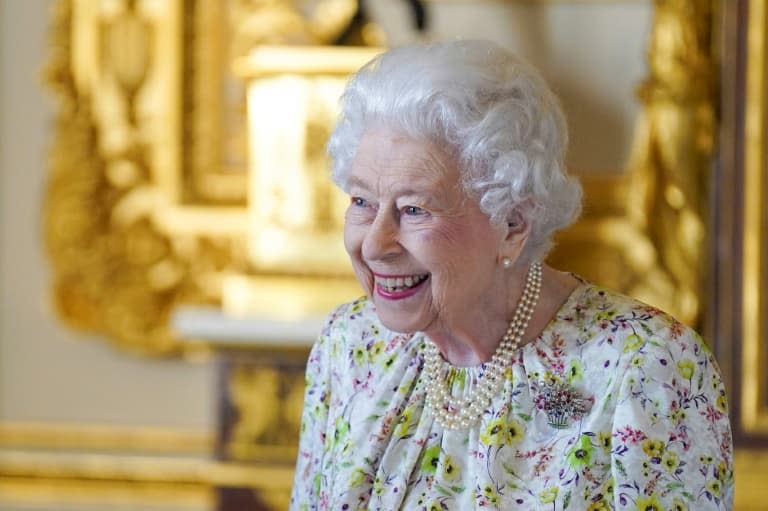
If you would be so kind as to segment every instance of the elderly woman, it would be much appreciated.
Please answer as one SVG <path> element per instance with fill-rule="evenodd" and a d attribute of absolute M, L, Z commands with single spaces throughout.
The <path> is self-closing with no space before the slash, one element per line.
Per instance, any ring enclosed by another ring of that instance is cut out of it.
<path fill-rule="evenodd" d="M 490 42 L 466 41 L 395 49 L 376 58 L 353 77 L 341 101 L 342 114 L 329 143 L 334 180 L 351 197 L 345 220 L 345 245 L 366 296 L 334 310 L 310 354 L 299 454 L 291 505 L 294 510 L 421 509 L 630 509 L 635 510 L 730 509 L 732 497 L 732 446 L 724 390 L 714 358 L 698 335 L 665 313 L 543 264 L 554 231 L 572 223 L 580 208 L 580 187 L 563 168 L 566 133 L 561 107 L 540 77 L 508 52 Z"/>

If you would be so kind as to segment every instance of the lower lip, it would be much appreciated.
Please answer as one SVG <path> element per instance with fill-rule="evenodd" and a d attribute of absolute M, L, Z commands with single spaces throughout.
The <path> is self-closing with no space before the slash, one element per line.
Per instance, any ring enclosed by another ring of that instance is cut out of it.
<path fill-rule="evenodd" d="M 405 290 L 396 292 L 389 292 L 384 288 L 379 285 L 376 285 L 376 291 L 378 295 L 386 299 L 391 300 L 399 300 L 407 298 L 415 294 L 420 291 L 420 290 L 429 279 L 426 279 L 415 286 L 414 286 Z"/>

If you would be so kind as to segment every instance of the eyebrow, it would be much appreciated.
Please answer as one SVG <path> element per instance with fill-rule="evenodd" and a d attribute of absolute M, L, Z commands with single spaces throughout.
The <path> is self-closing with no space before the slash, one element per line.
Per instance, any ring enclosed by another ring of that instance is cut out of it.
<path fill-rule="evenodd" d="M 434 198 L 434 194 L 426 191 L 426 187 L 419 188 L 412 186 L 410 183 L 401 187 L 394 187 L 395 195 L 400 196 L 405 196 L 414 195 L 423 196 L 425 195 Z M 347 186 L 350 190 L 353 187 L 357 187 L 367 192 L 371 192 L 372 190 L 366 182 L 356 176 L 350 176 L 347 181 Z"/>
<path fill-rule="evenodd" d="M 366 182 L 356 176 L 350 176 L 347 180 L 347 188 L 357 187 L 362 189 L 366 191 L 371 191 Z"/>

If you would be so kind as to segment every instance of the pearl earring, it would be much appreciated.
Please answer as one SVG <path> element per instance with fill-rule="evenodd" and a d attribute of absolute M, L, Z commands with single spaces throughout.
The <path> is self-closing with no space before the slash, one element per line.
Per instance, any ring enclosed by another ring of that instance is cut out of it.
<path fill-rule="evenodd" d="M 505 256 L 501 259 L 502 266 L 505 270 L 509 270 L 512 266 L 513 264 L 512 260 L 509 257 Z"/>

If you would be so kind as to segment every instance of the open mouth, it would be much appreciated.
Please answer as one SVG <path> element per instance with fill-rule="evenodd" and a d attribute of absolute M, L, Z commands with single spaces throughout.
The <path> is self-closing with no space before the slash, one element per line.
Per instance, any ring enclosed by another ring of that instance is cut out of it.
<path fill-rule="evenodd" d="M 422 274 L 404 277 L 390 278 L 376 278 L 376 283 L 379 288 L 389 294 L 395 294 L 404 292 L 416 287 L 428 279 L 429 274 Z"/>

